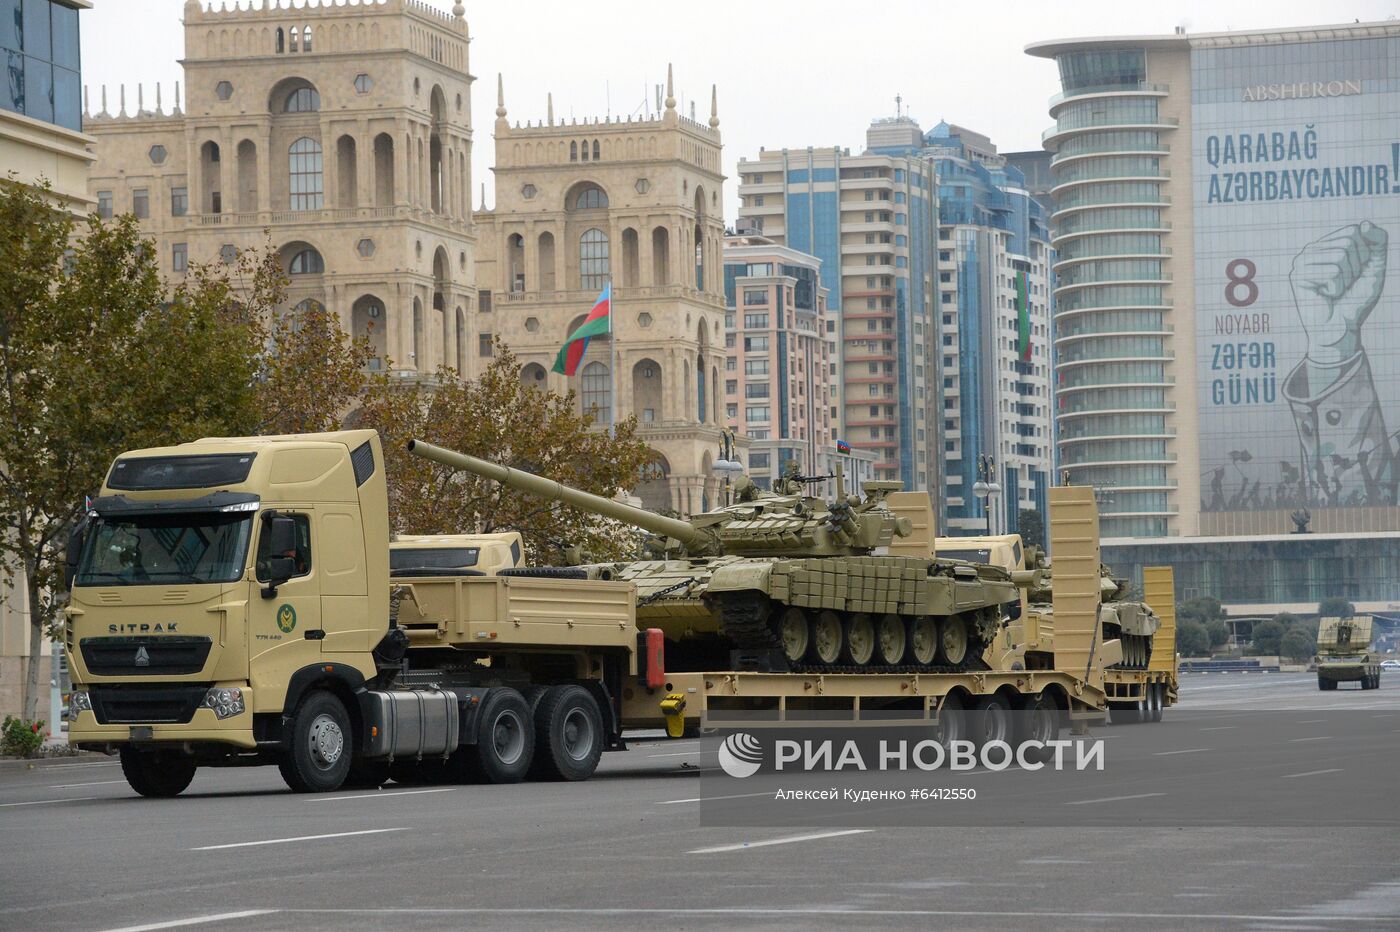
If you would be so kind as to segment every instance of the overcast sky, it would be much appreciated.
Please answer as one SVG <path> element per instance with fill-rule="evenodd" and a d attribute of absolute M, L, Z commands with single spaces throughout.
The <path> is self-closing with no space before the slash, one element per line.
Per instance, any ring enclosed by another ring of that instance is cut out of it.
<path fill-rule="evenodd" d="M 547 91 L 553 91 L 556 118 L 640 113 L 650 86 L 664 81 L 667 61 L 674 62 L 677 94 L 687 114 L 693 98 L 699 119 L 707 120 L 711 83 L 717 84 L 726 176 L 726 221 L 732 221 L 737 206 L 735 167 L 740 156 L 755 157 L 760 147 L 839 145 L 859 150 L 870 118 L 894 115 L 896 94 L 926 130 L 942 119 L 982 131 L 1004 152 L 1036 148 L 1049 121 L 1045 103 L 1059 89 L 1054 63 L 1023 54 L 1027 43 L 1071 36 L 1170 33 L 1179 25 L 1193 32 L 1300 26 L 1394 18 L 1394 0 L 1275 0 L 1267 5 L 1245 0 L 1002 0 L 998 3 L 891 0 L 872 5 L 855 0 L 692 0 L 683 3 L 636 0 L 469 0 L 470 69 L 478 79 L 473 91 L 475 204 L 484 180 L 488 205 L 494 203 L 491 172 L 496 73 L 504 74 L 510 121 L 540 120 L 545 115 Z M 128 84 L 128 108 L 135 110 L 135 84 L 147 85 L 147 105 L 153 105 L 153 84 L 163 83 L 167 108 L 183 51 L 182 0 L 94 0 L 94 9 L 82 13 L 84 78 L 97 108 L 99 84 L 109 84 L 109 104 L 116 109 L 116 84 Z M 427 0 L 448 11 L 453 0 Z"/>

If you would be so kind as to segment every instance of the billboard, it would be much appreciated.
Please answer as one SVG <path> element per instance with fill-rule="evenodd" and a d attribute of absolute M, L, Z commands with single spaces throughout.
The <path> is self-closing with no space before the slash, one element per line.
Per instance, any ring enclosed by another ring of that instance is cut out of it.
<path fill-rule="evenodd" d="M 1198 401 L 1202 512 L 1395 506 L 1400 472 L 1400 69 L 1400 37 L 1193 50 L 1193 174 Z"/>

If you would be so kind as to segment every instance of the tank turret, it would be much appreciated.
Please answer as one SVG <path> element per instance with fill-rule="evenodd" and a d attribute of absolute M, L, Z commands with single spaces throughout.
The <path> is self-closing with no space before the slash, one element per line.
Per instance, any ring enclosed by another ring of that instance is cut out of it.
<path fill-rule="evenodd" d="M 891 541 L 912 535 L 914 521 L 891 510 L 888 495 L 901 489 L 898 482 L 866 482 L 861 496 L 846 496 L 839 475 L 837 497 L 831 502 L 804 493 L 810 480 L 789 468 L 775 492 L 764 492 L 743 479 L 735 486 L 734 503 L 681 521 L 572 488 L 555 481 L 415 440 L 408 445 L 411 453 L 538 496 L 632 524 L 662 538 L 648 547 L 650 558 L 578 567 L 591 576 L 635 582 L 639 626 L 661 628 L 667 639 L 666 668 L 675 670 L 754 669 L 826 672 L 970 670 L 987 668 L 981 657 L 1006 618 L 1003 607 L 1018 601 L 1017 586 L 1004 568 L 890 552 Z"/>
<path fill-rule="evenodd" d="M 1340 682 L 1360 682 L 1362 689 L 1379 688 L 1380 671 L 1379 660 L 1370 651 L 1373 621 L 1371 616 L 1329 617 L 1320 618 L 1315 659 L 1320 690 L 1334 690 Z"/>
<path fill-rule="evenodd" d="M 749 556 L 801 555 L 834 556 L 865 554 L 888 545 L 895 536 L 907 536 L 912 529 L 908 519 L 894 516 L 884 504 L 887 483 L 867 483 L 865 498 L 853 497 L 830 502 L 802 494 L 803 477 L 790 473 L 781 480 L 782 494 L 766 493 L 744 487 L 737 503 L 683 521 L 569 487 L 553 480 L 414 440 L 407 445 L 410 453 L 496 481 L 506 486 L 619 520 L 680 543 L 688 557 L 732 555 Z"/>

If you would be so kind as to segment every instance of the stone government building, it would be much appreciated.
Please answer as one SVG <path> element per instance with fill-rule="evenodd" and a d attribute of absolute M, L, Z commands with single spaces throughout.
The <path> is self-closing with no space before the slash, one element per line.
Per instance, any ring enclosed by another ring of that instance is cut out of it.
<path fill-rule="evenodd" d="M 720 437 L 724 302 L 719 120 L 713 108 L 707 125 L 680 116 L 669 80 L 664 112 L 641 120 L 554 121 L 552 111 L 536 125 L 510 126 L 498 83 L 495 210 L 472 213 L 470 40 L 462 2 L 450 14 L 419 0 L 363 0 L 358 4 L 297 6 L 266 0 L 216 10 L 191 0 L 185 6 L 184 101 L 178 84 L 168 112 L 159 95 L 149 110 L 141 89 L 131 110 L 123 87 L 113 115 L 103 88 L 98 112 L 85 112 L 82 128 L 95 139 L 89 188 L 101 215 L 133 212 L 156 243 L 164 275 L 178 280 L 193 262 L 230 261 L 239 250 L 263 247 L 269 234 L 290 280 L 289 309 L 315 302 L 338 314 L 348 332 L 369 336 L 378 356 L 371 365 L 405 378 L 429 377 L 444 363 L 470 378 L 485 368 L 498 336 L 520 356 L 529 383 L 578 389 L 579 401 L 607 421 L 615 381 L 620 418 L 636 413 L 646 440 L 662 454 L 656 475 L 637 491 L 648 507 L 695 511 L 717 502 L 719 485 L 709 469 Z M 548 372 L 554 355 L 608 280 L 613 281 L 618 373 L 613 379 L 607 340 L 596 340 L 574 380 Z"/>

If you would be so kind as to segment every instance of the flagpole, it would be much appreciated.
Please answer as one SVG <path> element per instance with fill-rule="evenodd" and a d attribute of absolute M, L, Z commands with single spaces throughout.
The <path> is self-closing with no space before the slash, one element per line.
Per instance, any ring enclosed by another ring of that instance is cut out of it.
<path fill-rule="evenodd" d="M 616 437 L 618 403 L 617 392 L 618 381 L 616 377 L 617 373 L 617 348 L 615 336 L 615 299 L 612 288 L 612 279 L 609 275 L 608 288 L 609 303 L 608 316 L 610 355 L 610 367 L 611 389 L 610 393 L 611 409 L 611 432 Z"/>

